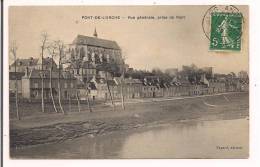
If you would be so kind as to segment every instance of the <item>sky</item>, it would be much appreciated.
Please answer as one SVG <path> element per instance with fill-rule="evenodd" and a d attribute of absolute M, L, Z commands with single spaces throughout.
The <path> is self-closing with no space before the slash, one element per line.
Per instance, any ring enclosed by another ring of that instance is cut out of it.
<path fill-rule="evenodd" d="M 248 6 L 238 6 L 238 9 L 243 13 L 244 19 L 242 41 L 242 48 L 240 52 L 223 52 L 209 51 L 209 42 L 204 33 L 202 27 L 203 16 L 211 6 L 72 6 L 13 6 L 9 8 L 9 43 L 15 40 L 18 46 L 17 55 L 19 58 L 40 57 L 40 49 L 41 33 L 44 31 L 48 33 L 50 40 L 62 40 L 67 44 L 71 44 L 78 34 L 89 36 L 93 36 L 94 29 L 96 28 L 99 38 L 112 40 L 116 41 L 121 48 L 127 64 L 134 69 L 141 69 L 150 70 L 154 68 L 159 68 L 163 69 L 172 68 L 177 68 L 181 69 L 182 65 L 189 65 L 193 63 L 200 67 L 213 67 L 215 73 L 221 73 L 238 72 L 242 70 L 248 71 L 248 61 L 249 57 L 248 40 Z M 139 20 L 135 19 L 128 19 L 128 16 L 153 16 L 157 18 L 159 16 L 175 16 L 175 19 L 156 20 L 144 19 Z M 82 19 L 82 16 L 120 16 L 120 19 L 109 20 L 103 19 Z M 182 16 L 181 19 L 176 19 L 176 16 Z M 8 61 L 12 61 L 11 54 Z"/>

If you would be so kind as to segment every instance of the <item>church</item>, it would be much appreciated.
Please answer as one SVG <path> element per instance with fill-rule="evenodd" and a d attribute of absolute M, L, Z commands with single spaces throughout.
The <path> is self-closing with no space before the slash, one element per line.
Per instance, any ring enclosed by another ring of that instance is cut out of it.
<path fill-rule="evenodd" d="M 81 35 L 77 35 L 77 37 L 73 40 L 72 44 L 69 44 L 66 56 L 70 61 L 69 70 L 73 73 L 75 77 L 86 83 L 94 76 L 98 76 L 100 74 L 105 71 L 110 73 L 112 76 L 119 75 L 122 71 L 124 66 L 124 61 L 122 58 L 122 54 L 121 49 L 115 41 L 98 38 L 98 35 L 96 29 L 94 31 L 93 37 Z"/>

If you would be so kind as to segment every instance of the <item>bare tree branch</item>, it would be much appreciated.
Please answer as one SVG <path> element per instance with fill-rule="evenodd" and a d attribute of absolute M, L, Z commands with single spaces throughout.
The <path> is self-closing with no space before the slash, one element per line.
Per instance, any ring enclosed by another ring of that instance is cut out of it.
<path fill-rule="evenodd" d="M 51 61 L 50 76 L 50 92 L 53 105 L 55 112 L 58 113 L 58 111 L 56 107 L 55 101 L 53 95 L 52 80 L 53 63 L 54 58 L 56 55 L 56 51 L 57 47 L 53 44 L 50 44 L 47 48 L 48 51 L 51 56 Z"/>
<path fill-rule="evenodd" d="M 16 55 L 18 47 L 16 43 L 16 41 L 12 41 L 11 45 L 10 46 L 10 51 L 14 58 L 15 68 L 15 87 L 16 91 L 15 89 L 16 99 L 16 111 L 17 119 L 19 120 L 21 119 L 19 111 L 18 102 L 18 88 L 17 73 L 17 55 Z"/>
<path fill-rule="evenodd" d="M 42 112 L 45 112 L 44 99 L 44 52 L 47 47 L 46 44 L 48 39 L 48 35 L 47 32 L 42 32 L 41 37 L 41 61 L 42 61 L 41 68 L 41 83 L 42 87 L 41 85 L 42 91 L 41 91 L 42 107 Z"/>

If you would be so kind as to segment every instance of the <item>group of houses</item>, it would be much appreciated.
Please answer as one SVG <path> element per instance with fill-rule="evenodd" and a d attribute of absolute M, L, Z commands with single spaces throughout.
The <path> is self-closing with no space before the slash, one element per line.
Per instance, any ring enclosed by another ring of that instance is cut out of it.
<path fill-rule="evenodd" d="M 58 98 L 59 90 L 62 99 L 65 100 L 71 98 L 78 98 L 82 100 L 89 98 L 93 100 L 99 100 L 120 99 L 123 95 L 125 99 L 137 98 L 171 97 L 176 96 L 191 96 L 220 93 L 231 91 L 248 91 L 248 76 L 241 72 L 242 79 L 237 77 L 225 75 L 213 76 L 212 67 L 205 68 L 201 70 L 196 80 L 190 80 L 185 72 L 190 70 L 188 66 L 183 66 L 182 73 L 174 69 L 174 75 L 166 79 L 160 76 L 144 76 L 140 78 L 135 78 L 132 76 L 125 77 L 123 74 L 129 70 L 128 65 L 123 61 L 121 49 L 115 41 L 107 40 L 98 38 L 96 31 L 93 37 L 78 35 L 72 43 L 68 45 L 66 52 L 66 58 L 70 62 L 65 66 L 59 67 L 52 58 L 47 57 L 42 59 L 31 58 L 25 59 L 17 59 L 14 63 L 10 65 L 9 74 L 9 85 L 10 97 L 14 96 L 17 89 L 20 97 L 31 100 L 42 99 L 42 91 L 44 99 L 50 99 L 52 94 L 54 98 Z"/>

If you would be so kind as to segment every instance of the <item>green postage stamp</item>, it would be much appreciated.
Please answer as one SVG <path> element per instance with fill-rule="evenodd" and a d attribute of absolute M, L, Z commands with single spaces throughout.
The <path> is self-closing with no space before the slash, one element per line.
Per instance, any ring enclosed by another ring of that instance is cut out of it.
<path fill-rule="evenodd" d="M 242 24 L 243 18 L 241 13 L 231 13 L 217 12 L 213 12 L 215 13 L 211 13 L 211 21 L 210 42 L 210 50 L 229 51 L 240 51 L 241 49 L 241 42 L 242 28 Z"/>

